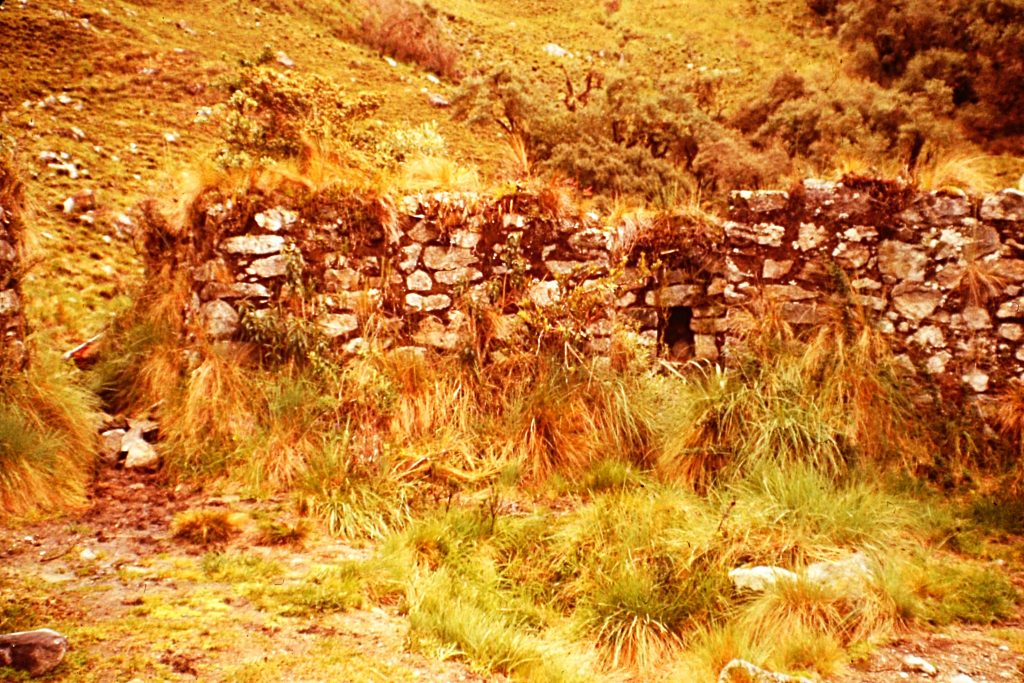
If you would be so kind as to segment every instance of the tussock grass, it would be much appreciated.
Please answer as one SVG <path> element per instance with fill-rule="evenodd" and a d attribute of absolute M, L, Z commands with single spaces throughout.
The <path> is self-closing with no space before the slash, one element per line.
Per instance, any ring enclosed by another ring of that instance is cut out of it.
<path fill-rule="evenodd" d="M 0 376 L 0 510 L 11 516 L 42 512 L 51 513 L 84 504 L 87 483 L 92 472 L 97 442 L 95 431 L 96 401 L 60 364 L 56 357 L 43 352 L 36 355 L 26 372 Z"/>
<path fill-rule="evenodd" d="M 223 543 L 240 532 L 237 522 L 230 511 L 218 509 L 200 509 L 186 511 L 176 515 L 171 524 L 173 537 L 198 545 L 211 545 Z"/>

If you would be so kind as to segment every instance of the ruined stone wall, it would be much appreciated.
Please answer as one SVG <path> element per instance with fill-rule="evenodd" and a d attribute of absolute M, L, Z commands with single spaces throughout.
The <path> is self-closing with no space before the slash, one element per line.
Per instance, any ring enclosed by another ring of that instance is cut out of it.
<path fill-rule="evenodd" d="M 193 279 L 192 315 L 203 335 L 214 340 L 238 339 L 245 316 L 251 321 L 283 309 L 306 314 L 340 346 L 353 353 L 371 336 L 399 344 L 453 351 L 481 332 L 479 310 L 488 309 L 489 337 L 507 343 L 534 343 L 536 320 L 559 315 L 575 335 L 598 353 L 607 348 L 613 329 L 631 328 L 639 341 L 677 358 L 729 359 L 731 347 L 740 341 L 750 306 L 769 300 L 780 318 L 798 328 L 819 324 L 842 306 L 864 308 L 910 364 L 983 393 L 1024 372 L 1024 193 L 1008 190 L 979 200 L 939 193 L 921 193 L 878 181 L 827 182 L 808 180 L 792 192 L 734 192 L 728 219 L 707 227 L 684 215 L 661 223 L 657 240 L 624 224 L 611 224 L 596 215 L 557 216 L 536 195 L 518 194 L 492 200 L 472 194 L 408 196 L 393 207 L 339 197 L 296 207 L 279 197 L 248 197 L 244 204 L 214 200 L 200 211 L 189 261 Z"/>
<path fill-rule="evenodd" d="M 25 334 L 25 327 L 20 290 L 20 280 L 22 262 L 17 220 L 11 209 L 0 204 L 0 372 L 23 367 L 27 359 L 24 342 Z"/>
<path fill-rule="evenodd" d="M 876 181 L 837 183 L 807 180 L 795 192 L 734 192 L 729 220 L 723 223 L 728 242 L 723 283 L 726 305 L 746 302 L 753 292 L 765 292 L 780 302 L 782 317 L 794 324 L 816 324 L 829 312 L 830 301 L 841 295 L 870 312 L 898 350 L 916 367 L 939 378 L 962 381 L 974 392 L 983 393 L 1013 377 L 1024 377 L 1024 193 L 1009 189 L 980 200 L 948 193 L 920 193 Z"/>

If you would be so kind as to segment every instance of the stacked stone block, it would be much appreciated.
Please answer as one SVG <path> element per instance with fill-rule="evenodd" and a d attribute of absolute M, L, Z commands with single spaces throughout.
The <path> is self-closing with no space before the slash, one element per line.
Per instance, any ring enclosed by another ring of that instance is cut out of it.
<path fill-rule="evenodd" d="M 0 372 L 20 368 L 27 362 L 27 356 L 24 345 L 25 329 L 22 300 L 20 293 L 21 255 L 17 219 L 9 207 L 0 206 Z"/>
<path fill-rule="evenodd" d="M 800 329 L 820 324 L 842 307 L 862 308 L 911 364 L 944 379 L 953 379 L 977 393 L 989 392 L 1024 371 L 1024 193 L 1009 189 L 977 201 L 957 194 L 919 192 L 879 181 L 853 180 L 842 183 L 808 180 L 793 191 L 734 192 L 728 218 L 719 224 L 723 238 L 698 264 L 677 248 L 655 253 L 621 248 L 620 228 L 594 215 L 554 216 L 528 193 L 493 199 L 472 194 L 431 194 L 406 197 L 388 211 L 359 213 L 323 202 L 313 210 L 266 197 L 251 205 L 214 204 L 203 213 L 203 238 L 193 257 L 194 315 L 208 339 L 237 339 L 243 307 L 257 313 L 281 305 L 298 286 L 306 290 L 306 313 L 314 317 L 322 332 L 352 352 L 370 335 L 398 344 L 452 351 L 466 345 L 470 335 L 472 307 L 485 302 L 499 315 L 496 337 L 510 340 L 530 310 L 554 310 L 573 291 L 606 291 L 606 301 L 584 326 L 592 349 L 603 352 L 616 325 L 627 322 L 647 342 L 678 358 L 726 359 L 754 305 L 770 299 L 783 320 Z"/>

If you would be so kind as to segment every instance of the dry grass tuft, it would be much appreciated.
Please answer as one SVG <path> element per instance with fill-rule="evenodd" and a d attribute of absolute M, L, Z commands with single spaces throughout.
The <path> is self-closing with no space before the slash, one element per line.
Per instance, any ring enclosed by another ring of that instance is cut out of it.
<path fill-rule="evenodd" d="M 172 530 L 174 537 L 196 545 L 207 545 L 224 543 L 240 532 L 237 519 L 228 510 L 214 509 L 202 509 L 183 512 L 176 515 L 172 523 Z"/>

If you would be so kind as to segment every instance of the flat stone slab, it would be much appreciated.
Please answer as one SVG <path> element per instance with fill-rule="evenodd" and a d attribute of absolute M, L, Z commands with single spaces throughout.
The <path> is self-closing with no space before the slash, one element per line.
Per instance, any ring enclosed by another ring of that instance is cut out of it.
<path fill-rule="evenodd" d="M 51 671 L 60 664 L 68 648 L 68 642 L 65 636 L 50 629 L 41 629 L 32 631 L 11 633 L 0 635 L 0 666 L 6 666 L 25 671 L 32 676 L 39 676 Z"/>

